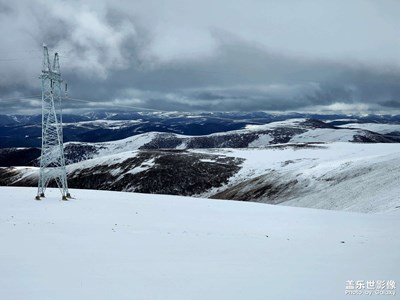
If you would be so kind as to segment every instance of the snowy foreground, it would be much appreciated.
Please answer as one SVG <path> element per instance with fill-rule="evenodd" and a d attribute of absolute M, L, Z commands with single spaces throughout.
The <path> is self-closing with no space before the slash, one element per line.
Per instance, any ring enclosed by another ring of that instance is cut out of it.
<path fill-rule="evenodd" d="M 36 190 L 31 188 L 0 187 L 0 235 L 1 239 L 0 258 L 0 299 L 58 300 L 63 299 L 175 299 L 263 299 L 395 299 L 399 296 L 378 295 L 372 290 L 372 296 L 345 295 L 346 280 L 362 281 L 392 280 L 400 282 L 400 213 L 363 214 L 279 206 L 263 204 L 157 195 L 81 190 L 72 190 L 73 200 L 67 202 L 59 201 L 59 190 L 49 190 L 47 198 L 42 201 L 33 200 Z"/>

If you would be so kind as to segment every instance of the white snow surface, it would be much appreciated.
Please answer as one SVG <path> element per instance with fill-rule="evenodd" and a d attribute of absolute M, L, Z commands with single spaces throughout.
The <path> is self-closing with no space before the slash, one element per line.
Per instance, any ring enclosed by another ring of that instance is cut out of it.
<path fill-rule="evenodd" d="M 285 179 L 297 180 L 299 188 L 291 197 L 281 204 L 286 205 L 337 210 L 344 210 L 371 213 L 399 210 L 400 204 L 400 144 L 395 143 L 381 144 L 331 143 L 316 145 L 312 148 L 298 148 L 287 145 L 279 145 L 275 147 L 252 149 L 230 149 L 196 150 L 190 151 L 219 153 L 229 156 L 245 159 L 239 172 L 229 179 L 229 183 L 222 187 L 213 189 L 200 196 L 207 197 L 247 180 L 275 172 L 271 177 L 276 176 L 278 181 Z M 261 202 L 269 199 L 254 199 Z"/>
<path fill-rule="evenodd" d="M 398 214 L 364 214 L 275 206 L 264 204 L 212 200 L 184 197 L 84 190 L 70 190 L 75 199 L 60 202 L 59 190 L 48 189 L 47 197 L 41 201 L 34 201 L 36 188 L 0 187 L 0 234 L 1 238 L 0 261 L 1 276 L 0 285 L 0 299 L 15 300 L 125 299 L 176 300 L 216 299 L 220 300 L 311 299 L 394 299 L 399 296 L 345 296 L 346 280 L 400 280 L 400 219 Z"/>
<path fill-rule="evenodd" d="M 277 204 L 314 208 L 370 213 L 378 213 L 399 210 L 400 204 L 400 143 L 378 143 L 374 144 L 356 143 L 329 143 L 327 144 L 317 144 L 310 147 L 300 148 L 285 144 L 261 148 L 231 149 L 193 149 L 188 152 L 195 153 L 205 153 L 235 157 L 244 159 L 240 170 L 221 187 L 213 188 L 198 195 L 200 197 L 209 197 L 243 182 L 263 175 L 266 179 L 278 184 L 286 180 L 297 181 L 294 189 L 289 191 Z M 71 172 L 83 169 L 114 165 L 136 156 L 139 151 L 129 151 L 120 153 L 103 156 L 73 164 L 67 166 L 67 172 Z M 142 165 L 127 171 L 133 174 L 146 171 L 154 165 L 154 159 L 145 160 Z M 19 167 L 22 178 L 29 177 L 34 178 L 38 176 L 38 169 L 31 167 Z M 123 176 L 127 170 L 116 169 L 108 171 L 114 176 Z M 252 201 L 269 203 L 270 199 L 263 197 Z M 103 168 L 92 172 L 104 172 Z M 212 162 L 211 158 L 201 160 Z M 255 187 L 248 184 L 249 189 Z"/>
<path fill-rule="evenodd" d="M 73 125 L 73 126 L 84 127 L 88 127 L 90 128 L 94 126 L 102 128 L 105 128 L 115 130 L 125 128 L 134 124 L 139 124 L 143 122 L 141 119 L 137 120 L 105 120 L 99 119 L 101 120 L 96 120 L 84 121 L 69 123 L 64 123 L 64 126 Z"/>
<path fill-rule="evenodd" d="M 139 149 L 140 147 L 154 139 L 158 133 L 154 132 L 150 132 L 148 133 L 140 134 L 138 135 L 119 140 L 107 142 L 92 143 L 76 142 L 69 142 L 65 144 L 71 144 L 88 145 L 96 147 L 99 152 L 93 156 L 98 157 L 111 155 Z"/>
<path fill-rule="evenodd" d="M 267 124 L 257 125 L 249 124 L 251 125 L 246 125 L 245 130 L 254 131 L 264 130 L 273 129 L 279 127 L 301 127 L 301 123 L 302 123 L 308 119 L 304 118 L 298 118 L 296 119 L 288 119 L 288 120 L 272 122 Z"/>
<path fill-rule="evenodd" d="M 267 134 L 262 134 L 255 140 L 248 145 L 249 148 L 260 147 L 264 147 L 269 145 L 271 141 L 273 141 L 274 138 L 271 135 Z"/>
<path fill-rule="evenodd" d="M 151 132 L 150 133 L 146 133 L 120 140 L 110 142 L 100 143 L 96 144 L 105 147 L 99 150 L 98 156 L 108 155 L 118 153 L 140 149 L 138 148 L 151 141 L 157 133 Z"/>
<path fill-rule="evenodd" d="M 141 164 L 141 165 L 130 170 L 128 173 L 132 174 L 136 174 L 150 169 L 151 167 L 155 165 L 155 162 L 153 157 L 152 159 L 150 159 Z"/>
<path fill-rule="evenodd" d="M 301 134 L 295 135 L 288 143 L 293 143 L 318 142 L 348 142 L 353 140 L 355 134 L 360 133 L 356 131 L 349 129 L 343 129 L 339 130 L 337 129 L 321 128 L 313 129 Z"/>
<path fill-rule="evenodd" d="M 400 130 L 400 125 L 376 124 L 350 124 L 342 126 L 350 127 L 350 129 L 337 129 L 323 128 L 313 129 L 307 128 L 307 131 L 301 134 L 297 134 L 293 136 L 289 143 L 298 143 L 321 142 L 329 143 L 338 142 L 348 142 L 353 140 L 355 135 L 364 135 L 363 129 L 382 133 L 386 133 Z M 81 142 L 69 142 L 65 144 L 76 144 L 92 146 L 97 149 L 97 153 L 91 153 L 89 158 L 93 158 L 130 151 L 137 150 L 144 145 L 161 136 L 169 136 L 179 138 L 182 142 L 175 149 L 186 149 L 188 145 L 188 141 L 192 138 L 197 138 L 200 136 L 184 135 L 172 133 L 148 132 L 129 137 L 124 139 L 108 142 L 89 143 Z M 248 125 L 243 129 L 225 132 L 219 132 L 202 136 L 205 137 L 215 137 L 228 135 L 253 133 L 258 131 L 269 130 L 273 130 L 279 128 L 306 128 L 302 124 L 308 119 L 300 118 L 281 121 L 260 125 Z M 249 148 L 265 147 L 269 146 L 274 139 L 274 137 L 268 134 L 260 134 L 259 137 L 249 144 Z M 103 120 L 98 121 L 113 124 L 116 121 Z M 357 127 L 359 125 L 362 127 Z"/>
<path fill-rule="evenodd" d="M 349 123 L 351 124 L 347 124 L 339 126 L 338 127 L 346 128 L 359 129 L 367 130 L 383 134 L 386 134 L 394 132 L 400 132 L 400 124 L 387 124 L 367 123 L 361 123 L 363 124 L 355 123 Z"/>

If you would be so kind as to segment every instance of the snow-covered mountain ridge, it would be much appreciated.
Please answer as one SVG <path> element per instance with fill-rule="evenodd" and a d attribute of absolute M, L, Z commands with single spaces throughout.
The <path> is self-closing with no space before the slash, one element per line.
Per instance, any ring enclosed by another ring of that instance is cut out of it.
<path fill-rule="evenodd" d="M 72 164 L 67 167 L 70 187 L 181 195 L 192 195 L 213 198 L 260 202 L 286 205 L 366 212 L 397 211 L 400 206 L 400 144 L 331 143 L 327 144 L 308 144 L 280 144 L 263 148 L 241 149 L 224 148 L 220 149 L 164 150 L 137 150 L 103 156 Z M 1 168 L 0 173 L 0 185 L 37 185 L 37 168 Z"/>
<path fill-rule="evenodd" d="M 247 125 L 244 129 L 201 136 L 190 136 L 171 133 L 150 132 L 111 142 L 93 143 L 71 142 L 65 144 L 65 153 L 70 187 L 137 192 L 194 196 L 330 209 L 366 212 L 393 211 L 400 206 L 398 182 L 400 182 L 399 158 L 400 148 L 393 130 L 397 130 L 394 124 L 364 124 L 364 129 L 356 128 L 355 124 L 350 124 L 349 128 L 337 127 L 321 121 L 306 119 L 292 119 L 267 124 Z M 0 168 L 0 185 L 14 185 L 37 186 L 37 168 Z M 0 162 L 15 166 L 35 161 L 33 154 L 39 155 L 37 149 L 0 149 Z M 368 130 L 375 129 L 381 133 Z"/>
<path fill-rule="evenodd" d="M 261 125 L 249 125 L 244 129 L 201 136 L 190 136 L 171 133 L 151 132 L 137 135 L 124 139 L 115 141 L 96 143 L 74 142 L 69 142 L 65 144 L 65 154 L 67 163 L 72 163 L 92 158 L 99 157 L 110 154 L 114 154 L 141 149 L 190 149 L 213 148 L 253 148 L 266 147 L 271 145 L 287 143 L 311 143 L 352 142 L 375 143 L 389 143 L 400 142 L 400 135 L 388 135 L 367 130 L 355 128 L 340 128 L 317 120 L 297 119 L 293 119 Z M 18 165 L 18 161 L 15 161 L 16 153 L 26 151 L 25 147 L 17 149 L 0 149 L 0 166 Z M 39 165 L 32 159 L 29 163 L 32 165 Z M 26 159 L 19 165 L 26 165 Z M 11 160 L 14 164 L 6 164 Z M 38 151 L 35 152 L 38 158 Z M 385 125 L 381 124 L 382 129 Z"/>
<path fill-rule="evenodd" d="M 67 163 L 72 163 L 109 154 L 113 154 L 140 149 L 186 149 L 209 148 L 243 148 L 264 147 L 270 145 L 284 143 L 309 143 L 345 141 L 371 143 L 387 143 L 400 142 L 400 132 L 397 124 L 360 124 L 361 128 L 357 128 L 357 124 L 349 124 L 349 129 L 343 126 L 335 126 L 321 121 L 309 119 L 292 119 L 260 125 L 246 125 L 244 129 L 199 136 L 193 136 L 162 132 L 149 132 L 128 137 L 124 139 L 98 143 L 78 142 L 66 142 L 65 149 Z M 38 165 L 39 148 L 12 148 L 0 149 L 0 166 L 33 166 Z M 117 126 L 114 130 L 118 136 L 122 129 Z M 106 122 L 126 122 L 122 121 L 107 120 Z M 375 133 L 372 129 L 378 129 Z M 103 121 L 94 121 L 100 123 Z"/>
<path fill-rule="evenodd" d="M 315 145 L 303 148 L 293 145 L 282 146 L 277 149 L 256 150 L 252 152 L 242 149 L 233 149 L 226 152 L 227 156 L 231 155 L 245 160 L 240 171 L 231 177 L 228 184 L 203 195 L 221 199 L 231 199 L 306 207 L 364 212 L 375 212 L 400 210 L 400 144 L 363 144 L 334 143 L 323 145 Z"/>
<path fill-rule="evenodd" d="M 153 132 L 135 136 L 122 140 L 112 142 L 98 143 L 67 143 L 65 147 L 67 160 L 74 162 L 80 159 L 75 153 L 83 153 L 84 158 L 91 158 L 109 154 L 134 150 L 139 149 L 188 149 L 211 148 L 252 148 L 265 147 L 276 144 L 291 143 L 350 142 L 383 143 L 387 143 L 400 142 L 400 136 L 394 138 L 370 131 L 356 128 L 338 128 L 317 120 L 297 119 L 294 119 L 262 125 L 255 125 L 247 126 L 245 129 L 220 133 L 216 133 L 204 136 L 189 136 L 170 133 L 161 133 Z"/>
<path fill-rule="evenodd" d="M 91 142 L 91 143 L 113 141 L 119 140 L 143 133 L 156 132 L 172 133 L 186 135 L 198 136 L 221 132 L 227 132 L 242 129 L 249 125 L 261 125 L 301 118 L 319 120 L 333 126 L 354 123 L 396 124 L 400 124 L 400 115 L 333 115 L 297 113 L 285 113 L 277 114 L 262 112 L 217 112 L 211 113 L 167 112 L 108 112 L 94 112 L 81 115 L 64 114 L 63 118 L 64 124 L 64 141 Z M 0 115 L 0 148 L 23 147 L 40 147 L 41 129 L 41 115 L 23 116 L 16 116 Z"/>

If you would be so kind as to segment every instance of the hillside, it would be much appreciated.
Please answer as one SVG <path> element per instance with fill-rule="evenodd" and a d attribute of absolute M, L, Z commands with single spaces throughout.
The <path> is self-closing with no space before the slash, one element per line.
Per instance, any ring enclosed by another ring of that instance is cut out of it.
<path fill-rule="evenodd" d="M 197 149 L 220 148 L 256 148 L 285 143 L 357 142 L 368 143 L 391 143 L 400 142 L 400 136 L 386 136 L 385 133 L 376 133 L 372 131 L 355 128 L 344 128 L 336 127 L 321 121 L 308 119 L 293 119 L 262 125 L 247 125 L 245 129 L 231 131 L 200 136 L 191 136 L 169 133 L 151 132 L 134 136 L 121 140 L 111 142 L 99 143 L 66 143 L 65 147 L 66 159 L 70 162 L 76 162 L 80 160 L 140 149 L 144 150 L 151 149 Z"/>
<path fill-rule="evenodd" d="M 243 149 L 234 149 L 227 151 L 226 155 L 242 159 L 245 161 L 240 171 L 230 178 L 229 183 L 221 188 L 212 190 L 207 195 L 213 198 L 242 200 L 294 206 L 365 212 L 391 211 L 400 209 L 400 148 L 400 144 L 366 144 L 332 143 L 330 144 L 308 145 L 282 145 L 263 150 L 258 148 L 251 151 Z"/>
<path fill-rule="evenodd" d="M 396 143 L 383 144 L 345 143 L 335 143 L 317 144 L 299 143 L 297 144 L 282 144 L 259 148 L 237 149 L 228 148 L 216 149 L 170 150 L 137 150 L 105 155 L 72 164 L 67 167 L 69 183 L 70 187 L 123 191 L 193 196 L 246 201 L 338 210 L 344 210 L 373 213 L 373 212 L 398 210 L 400 206 L 400 156 L 400 144 Z M 19 168 L 0 168 L 0 185 L 37 186 L 38 168 L 17 167 Z"/>
<path fill-rule="evenodd" d="M 346 299 L 345 290 L 347 280 L 398 280 L 400 256 L 400 220 L 398 214 L 363 214 L 274 206 L 263 204 L 188 198 L 183 197 L 79 190 L 70 191 L 75 198 L 67 202 L 59 201 L 59 190 L 49 190 L 48 197 L 42 201 L 34 201 L 35 188 L 0 187 L 0 234 L 2 238 L 0 265 L 3 275 L 0 281 L 0 298 L 12 300 L 75 299 L 117 299 L 121 300 L 142 299 L 162 300 L 211 299 L 225 300 L 260 299 Z M 381 299 L 386 297 L 374 295 L 357 297 L 361 299 Z M 385 288 L 384 292 L 396 292 Z"/>
<path fill-rule="evenodd" d="M 367 143 L 400 143 L 400 133 L 398 125 L 388 124 L 375 124 L 379 132 L 375 132 L 368 129 L 357 128 L 352 123 L 350 128 L 337 127 L 328 123 L 313 119 L 292 119 L 261 125 L 247 125 L 242 129 L 197 136 L 163 132 L 150 132 L 134 135 L 121 140 L 115 140 L 124 128 L 119 125 L 112 129 L 114 133 L 109 141 L 96 143 L 82 142 L 68 142 L 64 144 L 66 161 L 68 164 L 102 156 L 136 150 L 181 149 L 238 148 L 260 148 L 278 144 L 291 143 L 321 143 L 344 142 Z M 12 148 L 0 149 L 0 166 L 38 166 L 39 148 Z M 91 122 L 92 126 L 95 122 L 100 128 L 104 122 L 110 126 L 116 122 L 134 122 L 132 121 L 99 121 Z M 25 157 L 29 151 L 29 158 Z"/>
<path fill-rule="evenodd" d="M 332 127 L 337 125 L 344 126 L 351 124 L 378 123 L 384 125 L 400 125 L 400 115 L 357 115 L 288 113 L 275 114 L 263 112 L 217 112 L 201 113 L 179 112 L 138 112 L 96 111 L 83 114 L 64 114 L 63 118 L 64 124 L 64 141 L 86 142 L 95 143 L 119 140 L 142 134 L 153 132 L 167 133 L 190 136 L 200 136 L 245 129 L 248 125 L 265 125 L 273 123 L 298 119 L 311 119 L 323 122 Z M 0 148 L 40 147 L 41 129 L 41 115 L 0 115 Z M 389 139 L 400 140 L 399 136 L 389 136 Z"/>
<path fill-rule="evenodd" d="M 382 123 L 355 123 L 353 119 L 336 119 L 347 124 L 338 125 L 313 119 L 293 118 L 264 124 L 248 124 L 242 129 L 199 136 L 162 132 L 150 132 L 139 134 L 120 140 L 96 143 L 80 142 L 67 142 L 65 148 L 69 186 L 76 188 L 190 196 L 269 203 L 305 207 L 366 212 L 392 211 L 400 208 L 400 188 L 399 125 Z M 36 186 L 38 178 L 37 168 L 40 151 L 36 148 L 0 148 L 0 185 L 21 186 Z M 124 124 L 137 122 L 130 120 L 113 120 L 122 117 L 111 114 L 102 116 L 107 120 L 78 120 L 79 126 L 87 124 L 109 127 L 117 133 L 124 128 Z M 193 115 L 171 115 L 174 121 L 153 113 L 152 117 L 174 124 L 192 119 L 203 122 L 209 122 Z"/>

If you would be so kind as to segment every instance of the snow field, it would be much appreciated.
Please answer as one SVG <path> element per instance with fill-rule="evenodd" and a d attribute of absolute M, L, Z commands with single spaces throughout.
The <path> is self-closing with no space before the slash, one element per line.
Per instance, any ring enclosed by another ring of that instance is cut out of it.
<path fill-rule="evenodd" d="M 59 190 L 48 189 L 47 198 L 41 201 L 33 200 L 37 189 L 0 187 L 0 233 L 2 244 L 0 251 L 0 268 L 2 272 L 0 283 L 0 299 L 32 299 L 206 299 L 347 299 L 344 293 L 346 280 L 399 280 L 400 246 L 400 220 L 397 214 L 364 214 L 297 208 L 231 201 L 221 201 L 184 197 L 82 190 L 71 190 L 72 195 L 77 198 L 67 202 L 60 201 Z M 372 296 L 367 299 L 382 299 L 381 296 Z"/>

